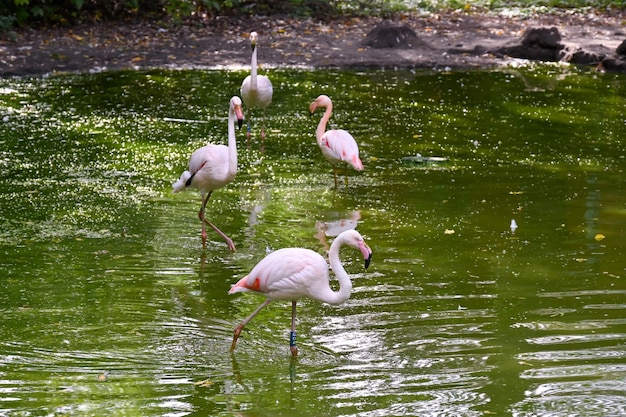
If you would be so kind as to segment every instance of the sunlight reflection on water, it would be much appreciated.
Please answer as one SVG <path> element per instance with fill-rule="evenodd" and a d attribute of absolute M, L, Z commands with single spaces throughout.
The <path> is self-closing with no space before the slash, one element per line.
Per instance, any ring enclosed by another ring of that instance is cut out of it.
<path fill-rule="evenodd" d="M 197 192 L 171 195 L 171 183 L 186 165 L 190 150 L 208 141 L 223 143 L 225 136 L 224 102 L 236 91 L 242 75 L 237 72 L 167 71 L 109 73 L 27 80 L 0 80 L 1 133 L 0 232 L 0 311 L 5 316 L 0 327 L 0 410 L 18 415 L 95 414 L 104 409 L 129 415 L 448 416 L 611 416 L 625 413 L 624 294 L 624 168 L 623 79 L 552 68 L 532 71 L 468 73 L 273 71 L 272 76 L 280 90 L 268 114 L 269 133 L 263 154 L 256 136 L 248 146 L 239 131 L 240 165 L 236 181 L 213 194 L 206 210 L 234 238 L 238 251 L 231 254 L 216 236 L 210 236 L 206 251 L 200 247 Z M 227 296 L 228 289 L 268 252 L 284 246 L 302 246 L 324 253 L 338 230 L 358 228 L 375 252 L 369 269 L 347 252 L 342 256 L 355 284 L 352 298 L 339 308 L 302 300 L 298 308 L 299 358 L 292 360 L 289 353 L 289 303 L 274 303 L 247 327 L 234 355 L 228 353 L 234 328 L 263 298 Z M 324 90 L 338 101 L 332 123 L 350 129 L 360 143 L 366 170 L 341 172 L 349 180 L 333 190 L 332 171 L 314 142 L 315 120 L 308 118 L 306 104 Z"/>

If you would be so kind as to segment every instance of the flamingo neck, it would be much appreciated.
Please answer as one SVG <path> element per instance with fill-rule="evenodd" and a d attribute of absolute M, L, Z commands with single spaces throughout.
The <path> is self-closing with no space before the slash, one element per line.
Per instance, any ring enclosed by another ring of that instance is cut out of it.
<path fill-rule="evenodd" d="M 257 47 L 255 46 L 252 53 L 251 62 L 251 73 L 250 86 L 252 90 L 256 90 L 257 88 Z"/>
<path fill-rule="evenodd" d="M 321 120 L 320 121 L 316 130 L 316 134 L 318 145 L 320 142 L 322 137 L 326 131 L 327 124 L 332 114 L 332 103 L 328 103 L 326 107 L 326 109 Z"/>
<path fill-rule="evenodd" d="M 329 259 L 331 268 L 334 273 L 336 278 L 339 282 L 339 290 L 335 292 L 329 286 L 323 296 L 322 301 L 329 304 L 334 305 L 342 304 L 344 302 L 349 299 L 352 289 L 352 283 L 339 258 L 339 252 L 340 248 L 343 244 L 343 240 L 339 238 L 332 242 L 329 252 Z"/>
<path fill-rule="evenodd" d="M 228 148 L 229 164 L 228 171 L 229 175 L 234 177 L 236 175 L 238 162 L 237 153 L 236 143 L 235 124 L 237 117 L 234 110 L 230 108 L 229 112 L 228 123 Z"/>

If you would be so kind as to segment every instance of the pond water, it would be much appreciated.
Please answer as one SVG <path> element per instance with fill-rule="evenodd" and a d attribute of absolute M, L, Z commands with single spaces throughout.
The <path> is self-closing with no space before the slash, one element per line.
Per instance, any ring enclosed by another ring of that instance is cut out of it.
<path fill-rule="evenodd" d="M 586 72 L 569 67 L 548 66 L 483 72 L 321 71 L 270 71 L 276 94 L 267 114 L 267 136 L 262 153 L 258 131 L 261 113 L 244 108 L 245 117 L 253 116 L 252 139 L 246 145 L 245 128 L 238 132 L 239 172 L 234 182 L 212 194 L 206 215 L 235 241 L 235 253 L 211 230 L 206 250 L 201 245 L 198 192 L 171 194 L 171 185 L 186 167 L 190 152 L 208 142 L 225 144 L 228 101 L 246 74 L 239 71 L 175 71 L 119 72 L 0 80 L 0 352 L 0 416 L 114 415 L 161 416 L 605 416 L 626 415 L 626 118 L 626 77 Z M 366 271 L 358 254 L 346 248 L 341 254 L 355 285 L 351 300 L 338 308 L 305 300 L 298 304 L 298 359 L 291 359 L 288 340 L 290 303 L 273 303 L 247 326 L 233 355 L 229 352 L 233 328 L 263 300 L 254 294 L 227 295 L 228 289 L 270 251 L 283 247 L 302 246 L 324 253 L 336 229 L 356 225 L 375 253 Z M 344 170 L 335 189 L 331 169 L 315 144 L 314 130 L 322 114 L 308 115 L 308 104 L 322 92 L 334 99 L 333 127 L 349 129 L 360 145 L 365 171 Z"/>

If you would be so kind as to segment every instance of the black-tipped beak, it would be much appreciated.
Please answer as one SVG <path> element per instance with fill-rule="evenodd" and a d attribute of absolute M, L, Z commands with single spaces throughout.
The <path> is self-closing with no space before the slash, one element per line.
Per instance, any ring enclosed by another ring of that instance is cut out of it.
<path fill-rule="evenodd" d="M 365 260 L 365 268 L 366 270 L 369 266 L 372 258 L 372 254 L 371 251 L 369 255 Z"/>
<path fill-rule="evenodd" d="M 243 123 L 243 119 L 237 119 L 237 122 L 239 130 L 242 128 Z"/>

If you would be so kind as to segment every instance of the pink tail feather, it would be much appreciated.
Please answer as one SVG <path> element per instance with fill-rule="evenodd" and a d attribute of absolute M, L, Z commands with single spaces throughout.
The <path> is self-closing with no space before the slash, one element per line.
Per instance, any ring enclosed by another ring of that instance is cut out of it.
<path fill-rule="evenodd" d="M 364 169 L 362 162 L 359 157 L 358 155 L 354 155 L 350 163 L 354 168 L 356 170 L 360 171 Z"/>
<path fill-rule="evenodd" d="M 233 294 L 239 292 L 253 291 L 249 288 L 247 282 L 248 276 L 245 276 L 232 286 L 228 292 L 228 294 Z"/>

